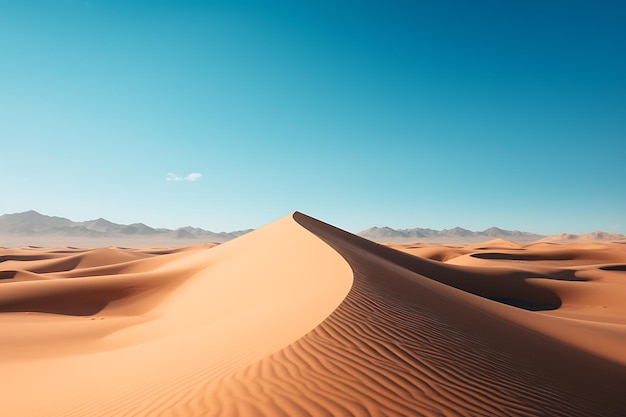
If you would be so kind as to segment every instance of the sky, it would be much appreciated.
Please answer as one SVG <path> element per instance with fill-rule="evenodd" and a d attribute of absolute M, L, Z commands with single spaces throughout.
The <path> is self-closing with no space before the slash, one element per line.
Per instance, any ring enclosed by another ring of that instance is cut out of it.
<path fill-rule="evenodd" d="M 151 226 L 175 228 L 190 225 L 216 231 L 257 228 L 297 210 L 355 233 L 372 226 L 486 229 L 492 226 L 547 234 L 604 231 L 626 234 L 626 3 L 621 1 L 532 0 L 420 1 L 270 1 L 0 0 L 0 214 L 33 210 L 78 221 L 103 217 L 118 223 L 142 222 Z"/>

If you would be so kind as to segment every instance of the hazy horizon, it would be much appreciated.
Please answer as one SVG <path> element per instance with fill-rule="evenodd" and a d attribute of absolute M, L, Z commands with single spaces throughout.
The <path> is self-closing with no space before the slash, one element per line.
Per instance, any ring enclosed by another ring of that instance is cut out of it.
<path fill-rule="evenodd" d="M 531 230 L 511 229 L 507 229 L 496 225 L 492 225 L 483 229 L 471 229 L 458 225 L 449 228 L 439 229 L 435 229 L 426 225 L 418 225 L 401 228 L 395 228 L 385 225 L 373 225 L 360 230 L 352 230 L 346 229 L 338 225 L 332 225 L 353 233 L 367 232 L 371 229 L 381 229 L 390 228 L 395 231 L 411 231 L 419 229 L 424 230 L 431 230 L 437 232 L 451 231 L 455 229 L 461 229 L 475 233 L 481 233 L 494 228 L 499 229 L 505 232 L 519 232 L 544 236 L 564 234 L 578 234 L 578 235 L 597 232 L 610 233 L 617 233 L 600 230 L 592 230 L 581 233 L 572 233 L 566 230 L 552 234 L 547 234 Z M 25 212 L 13 213 L 0 213 L 0 216 L 7 215 L 23 214 L 30 212 L 34 212 L 40 215 L 67 219 L 75 223 L 82 223 L 100 220 L 104 220 L 122 226 L 126 226 L 134 224 L 142 224 L 156 230 L 164 230 L 175 231 L 179 229 L 190 228 L 199 228 L 205 231 L 215 233 L 227 233 L 247 231 L 251 231 L 267 225 L 262 225 L 256 228 L 224 230 L 212 230 L 202 228 L 193 224 L 188 224 L 171 227 L 165 227 L 140 221 L 129 223 L 119 223 L 103 217 L 95 217 L 87 219 L 75 219 L 64 216 L 53 216 L 34 210 L 29 210 Z M 276 219 L 269 224 L 280 219 Z M 290 215 L 288 214 L 280 218 Z"/>
<path fill-rule="evenodd" d="M 622 163 L 626 148 L 626 5 L 612 1 L 500 2 L 327 2 L 63 1 L 0 1 L 0 35 L 4 40 L 0 96 L 3 187 L 0 214 L 32 210 L 81 222 L 102 217 L 121 225 L 141 222 L 154 227 L 177 228 L 189 225 L 217 232 L 257 228 L 297 210 L 351 232 L 377 227 L 485 230 L 493 226 L 542 234 L 604 232 L 626 234 L 626 164 Z"/>

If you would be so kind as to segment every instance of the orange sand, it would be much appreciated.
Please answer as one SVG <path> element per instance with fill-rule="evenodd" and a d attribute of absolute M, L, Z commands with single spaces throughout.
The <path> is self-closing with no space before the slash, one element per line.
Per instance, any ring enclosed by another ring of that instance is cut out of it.
<path fill-rule="evenodd" d="M 498 240 L 478 245 L 393 245 L 394 249 L 365 240 L 296 212 L 263 228 L 225 244 L 166 249 L 120 249 L 22 248 L 0 249 L 0 363 L 0 416 L 369 416 L 501 416 L 623 416 L 626 405 L 626 245 L 618 243 L 520 244 Z"/>

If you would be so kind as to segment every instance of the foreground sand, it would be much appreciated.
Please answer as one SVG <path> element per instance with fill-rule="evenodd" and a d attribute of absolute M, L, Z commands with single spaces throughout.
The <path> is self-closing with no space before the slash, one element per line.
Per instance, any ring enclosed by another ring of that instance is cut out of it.
<path fill-rule="evenodd" d="M 626 244 L 587 243 L 564 245 L 541 243 L 522 246 L 498 240 L 479 245 L 396 245 L 395 250 L 367 241 L 297 213 L 228 243 L 167 250 L 24 248 L 0 250 L 0 387 L 2 416 L 378 416 L 500 415 L 623 416 L 626 406 Z"/>

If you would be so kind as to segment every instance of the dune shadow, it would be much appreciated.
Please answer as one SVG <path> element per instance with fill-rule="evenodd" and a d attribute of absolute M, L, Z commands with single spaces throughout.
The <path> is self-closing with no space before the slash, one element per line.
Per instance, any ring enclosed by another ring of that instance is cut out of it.
<path fill-rule="evenodd" d="M 497 249 L 497 248 L 486 246 L 482 246 L 484 247 L 475 247 L 474 250 L 492 250 Z M 506 248 L 506 250 L 511 251 L 523 251 L 526 249 L 522 248 Z"/>
<path fill-rule="evenodd" d="M 4 255 L 0 257 L 0 263 L 7 261 L 17 261 L 21 262 L 38 261 L 49 261 L 39 265 L 31 265 L 25 264 L 19 268 L 30 272 L 42 274 L 46 273 L 63 272 L 69 271 L 75 269 L 79 264 L 82 258 L 81 255 L 59 258 L 43 255 Z"/>
<path fill-rule="evenodd" d="M 56 298 L 41 300 L 30 300 L 18 303 L 4 305 L 0 306 L 0 312 L 33 312 L 74 316 L 91 316 L 100 312 L 109 304 L 109 300 L 105 299 L 80 299 L 70 300 L 66 297 L 62 298 Z"/>
<path fill-rule="evenodd" d="M 528 300 L 512 298 L 502 297 L 495 297 L 491 298 L 487 297 L 493 301 L 499 302 L 505 304 L 530 311 L 542 311 L 555 310 L 561 307 L 562 304 L 559 298 L 559 302 L 549 303 L 541 303 L 533 302 Z"/>
<path fill-rule="evenodd" d="M 39 266 L 32 268 L 24 268 L 27 270 L 34 273 L 44 274 L 47 273 L 64 272 L 74 270 L 79 264 L 82 258 L 79 256 L 75 256 L 73 257 L 63 258 L 49 262 L 44 265 Z"/>
<path fill-rule="evenodd" d="M 479 253 L 471 254 L 470 256 L 478 259 L 495 260 L 527 261 L 560 261 L 571 260 L 571 257 L 563 255 L 559 256 L 544 254 L 522 254 L 524 253 L 516 254 L 512 254 L 497 252 L 488 252 L 484 253 Z"/>
<path fill-rule="evenodd" d="M 599 269 L 607 271 L 626 271 L 626 265 L 611 265 L 607 266 L 601 267 Z"/>
<path fill-rule="evenodd" d="M 548 275 L 536 276 L 529 276 L 529 278 L 538 278 L 554 280 L 560 281 L 581 282 L 586 282 L 591 280 L 588 278 L 576 277 L 576 270 L 565 269 L 549 273 Z"/>
<path fill-rule="evenodd" d="M 5 279 L 13 279 L 17 273 L 17 271 L 11 270 L 7 271 L 0 271 L 0 280 Z"/>
<path fill-rule="evenodd" d="M 42 254 L 38 255 L 4 255 L 0 256 L 0 262 L 11 261 L 36 261 L 49 259 L 52 257 Z"/>

